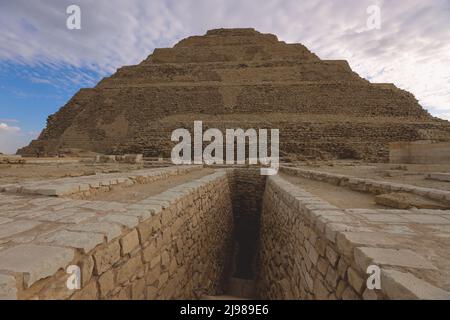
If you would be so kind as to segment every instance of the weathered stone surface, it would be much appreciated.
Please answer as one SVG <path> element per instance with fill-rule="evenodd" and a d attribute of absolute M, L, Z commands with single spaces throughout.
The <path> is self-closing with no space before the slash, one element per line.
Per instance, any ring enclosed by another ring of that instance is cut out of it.
<path fill-rule="evenodd" d="M 140 255 L 136 255 L 128 260 L 118 271 L 117 276 L 117 282 L 119 283 L 123 283 L 131 279 L 131 277 L 135 275 L 139 269 L 143 267 L 143 265 L 142 260 Z"/>
<path fill-rule="evenodd" d="M 93 255 L 95 263 L 95 271 L 97 275 L 101 274 L 110 268 L 110 267 L 120 260 L 120 246 L 118 241 L 113 242 L 107 245 L 103 248 L 96 250 Z"/>
<path fill-rule="evenodd" d="M 41 224 L 40 222 L 23 220 L 17 220 L 12 222 L 1 224 L 0 225 L 0 239 L 2 238 L 6 238 L 29 230 Z"/>
<path fill-rule="evenodd" d="M 90 233 L 94 232 L 103 234 L 107 237 L 107 241 L 109 242 L 114 239 L 121 235 L 121 230 L 118 225 L 106 222 L 91 222 L 93 223 L 88 223 L 76 225 L 70 225 L 65 228 L 68 230 L 77 231 L 81 231 Z"/>
<path fill-rule="evenodd" d="M 447 209 L 450 207 L 443 203 L 437 202 L 415 194 L 400 192 L 392 193 L 379 195 L 375 197 L 375 202 L 378 204 L 398 209 L 408 209 L 414 207 L 420 209 Z"/>
<path fill-rule="evenodd" d="M 101 218 L 100 217 L 100 221 L 104 221 L 108 222 L 117 223 L 124 226 L 129 228 L 133 228 L 137 226 L 139 222 L 139 219 L 135 217 L 128 215 L 110 214 L 106 216 Z"/>
<path fill-rule="evenodd" d="M 27 147 L 19 150 L 19 154 L 57 154 L 61 148 L 80 148 L 106 154 L 127 152 L 131 150 L 143 150 L 144 156 L 169 157 L 173 144 L 167 138 L 173 130 L 179 127 L 178 118 L 200 113 L 206 126 L 215 128 L 218 124 L 241 128 L 251 122 L 253 128 L 266 128 L 266 121 L 253 116 L 271 113 L 270 120 L 273 128 L 280 128 L 280 151 L 288 153 L 316 156 L 328 154 L 335 157 L 350 156 L 367 159 L 388 160 L 388 141 L 410 141 L 423 135 L 424 129 L 429 139 L 449 138 L 449 125 L 430 116 L 412 96 L 390 84 L 372 84 L 354 73 L 347 62 L 321 60 L 301 44 L 287 44 L 278 40 L 274 35 L 262 34 L 252 29 L 209 30 L 205 36 L 185 38 L 172 48 L 159 49 L 138 65 L 121 68 L 112 76 L 104 79 L 94 88 L 81 90 L 65 107 L 49 118 L 47 127 L 40 136 Z M 59 195 L 72 191 L 58 188 L 42 188 L 41 194 Z M 298 143 L 292 143 L 294 137 L 309 137 Z M 277 101 L 277 114 L 273 108 L 268 101 Z M 141 135 L 129 135 L 127 127 Z M 223 123 L 215 121 L 215 115 L 222 119 Z M 381 130 L 386 125 L 391 130 Z M 79 138 L 82 127 L 83 139 Z M 141 108 L 143 101 L 147 107 Z"/>
<path fill-rule="evenodd" d="M 98 296 L 97 282 L 90 282 L 87 286 L 74 293 L 74 295 L 70 298 L 73 300 L 96 300 Z"/>
<path fill-rule="evenodd" d="M 401 272 L 396 270 L 388 269 L 383 269 L 382 274 L 381 281 L 384 291 L 390 299 L 417 299 L 440 300 L 450 300 L 450 292 L 441 289 L 423 280 L 416 277 L 410 273 Z"/>
<path fill-rule="evenodd" d="M 354 254 L 356 262 L 361 269 L 362 270 L 366 270 L 367 266 L 371 264 L 380 265 L 386 265 L 415 268 L 424 269 L 437 269 L 432 263 L 410 250 L 400 249 L 399 250 L 393 249 L 371 248 L 365 247 L 355 248 Z"/>
<path fill-rule="evenodd" d="M 435 215 L 417 214 L 407 214 L 403 215 L 400 215 L 408 221 L 415 223 L 424 224 L 441 224 L 450 225 L 450 219 L 449 219 Z"/>
<path fill-rule="evenodd" d="M 135 248 L 139 246 L 139 239 L 138 234 L 136 229 L 134 229 L 134 230 L 130 232 L 122 238 L 120 240 L 122 256 L 129 253 L 132 252 Z"/>
<path fill-rule="evenodd" d="M 13 276 L 9 275 L 0 274 L 0 300 L 13 300 L 17 299 L 17 293 L 16 280 Z"/>
<path fill-rule="evenodd" d="M 357 293 L 361 293 L 365 285 L 365 281 L 360 275 L 357 271 L 350 267 L 347 271 L 347 277 L 350 284 Z"/>
<path fill-rule="evenodd" d="M 52 275 L 58 270 L 67 266 L 74 259 L 74 251 L 70 249 L 29 244 L 31 245 L 19 245 L 0 252 L 0 270 L 6 270 L 11 272 L 24 273 L 24 281 L 26 286 L 31 286 L 34 282 Z"/>
<path fill-rule="evenodd" d="M 111 269 L 101 275 L 98 280 L 98 283 L 101 297 L 104 298 L 115 288 L 114 273 Z"/>
<path fill-rule="evenodd" d="M 353 253 L 353 249 L 357 246 L 391 246 L 396 243 L 388 238 L 387 239 L 387 234 L 376 232 L 341 232 L 337 237 L 337 243 L 339 250 L 343 253 L 348 255 Z"/>
<path fill-rule="evenodd" d="M 77 232 L 64 230 L 60 230 L 62 231 L 57 231 L 46 236 L 38 241 L 45 243 L 50 243 L 59 246 L 81 249 L 86 253 L 90 252 L 93 249 L 98 245 L 104 243 L 104 238 L 102 234 L 96 233 Z"/>
<path fill-rule="evenodd" d="M 450 182 L 450 173 L 431 173 L 427 175 L 427 178 L 430 179 L 434 180 Z"/>

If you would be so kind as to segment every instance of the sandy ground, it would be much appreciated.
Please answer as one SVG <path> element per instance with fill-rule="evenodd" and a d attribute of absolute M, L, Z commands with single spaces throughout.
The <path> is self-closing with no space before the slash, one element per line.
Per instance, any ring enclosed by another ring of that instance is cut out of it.
<path fill-rule="evenodd" d="M 370 163 L 366 163 L 347 161 L 335 161 L 324 163 L 317 162 L 317 165 L 313 165 L 301 166 L 309 169 L 342 174 L 349 175 L 361 178 L 367 178 L 377 180 L 383 180 L 393 182 L 433 188 L 450 191 L 450 182 L 445 182 L 426 179 L 426 174 L 432 172 L 450 172 L 450 164 L 430 165 L 402 164 Z"/>
<path fill-rule="evenodd" d="M 206 175 L 214 173 L 214 169 L 203 169 L 201 170 L 196 170 L 184 175 L 174 176 L 167 179 L 146 184 L 137 184 L 128 187 L 124 186 L 114 186 L 112 190 L 108 192 L 102 192 L 85 199 L 90 200 L 113 201 L 117 202 L 134 203 L 167 190 L 168 189 L 180 184 L 200 178 Z"/>
<path fill-rule="evenodd" d="M 345 209 L 365 208 L 370 209 L 381 209 L 386 208 L 375 203 L 374 196 L 371 194 L 354 191 L 347 188 L 336 186 L 325 182 L 315 181 L 300 177 L 289 176 L 285 174 L 281 173 L 281 176 L 288 181 L 299 186 L 303 189 L 340 208 Z"/>
<path fill-rule="evenodd" d="M 103 164 L 67 162 L 65 163 L 50 163 L 28 164 L 0 164 L 0 184 L 16 183 L 21 182 L 68 177 L 74 177 L 90 175 L 98 173 L 108 173 L 129 171 L 142 168 L 142 165 L 124 164 L 111 164 L 101 163 Z"/>

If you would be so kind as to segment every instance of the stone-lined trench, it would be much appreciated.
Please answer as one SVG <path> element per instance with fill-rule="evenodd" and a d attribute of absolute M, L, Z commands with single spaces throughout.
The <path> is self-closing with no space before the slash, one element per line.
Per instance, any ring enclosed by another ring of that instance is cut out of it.
<path fill-rule="evenodd" d="M 430 250 L 416 241 L 412 247 L 404 240 L 402 230 L 419 230 L 413 226 L 398 228 L 394 221 L 417 221 L 420 225 L 446 223 L 445 212 L 429 214 L 421 211 L 369 209 L 342 209 L 303 189 L 301 184 L 291 183 L 281 175 L 267 177 L 261 175 L 258 168 L 239 167 L 216 169 L 193 166 L 142 170 L 131 173 L 78 178 L 5 186 L 0 197 L 0 208 L 10 216 L 0 226 L 0 237 L 4 246 L 0 250 L 0 297 L 24 299 L 200 299 L 236 297 L 241 298 L 284 299 L 363 299 L 448 297 L 448 293 L 432 284 L 441 261 L 422 258 Z M 384 288 L 370 291 L 365 284 L 367 266 L 374 261 L 388 262 L 390 268 L 383 271 Z M 73 265 L 81 267 L 81 288 L 75 291 L 67 288 L 67 267 Z M 117 197 L 117 201 L 99 201 L 94 198 L 102 192 L 119 192 L 131 194 L 136 190 L 143 192 L 131 201 Z M 150 189 L 140 184 L 154 185 Z"/>

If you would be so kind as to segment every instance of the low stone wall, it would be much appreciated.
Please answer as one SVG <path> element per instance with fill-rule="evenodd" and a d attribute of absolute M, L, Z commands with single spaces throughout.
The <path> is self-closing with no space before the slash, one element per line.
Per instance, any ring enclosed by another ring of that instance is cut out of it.
<path fill-rule="evenodd" d="M 99 217 L 69 225 L 60 220 L 56 230 L 37 237 L 28 236 L 28 241 L 22 236 L 23 244 L 11 246 L 0 251 L 0 299 L 171 299 L 175 298 L 192 299 L 205 295 L 215 295 L 220 293 L 230 254 L 233 219 L 230 192 L 226 171 L 220 170 L 215 173 L 170 189 L 160 194 L 148 198 L 114 213 L 107 222 Z M 66 270 L 69 265 L 80 266 L 82 290 L 69 290 L 66 285 L 68 277 Z M 2 202 L 11 204 L 21 196 L 2 196 Z M 61 199 L 54 200 L 95 205 L 97 202 Z M 5 244 L 10 245 L 11 232 L 4 234 Z M 31 222 L 20 220 L 20 226 Z"/>
<path fill-rule="evenodd" d="M 110 174 L 102 174 L 87 176 L 83 176 L 75 178 L 72 177 L 29 182 L 0 185 L 0 192 L 50 196 L 80 198 L 91 196 L 98 192 L 108 191 L 113 187 L 117 185 L 122 185 L 129 186 L 139 183 L 149 183 L 165 179 L 171 176 L 181 175 L 192 171 L 202 169 L 202 166 L 185 166 L 181 167 L 171 167 L 159 169 L 146 169 Z"/>
<path fill-rule="evenodd" d="M 427 164 L 446 164 L 450 163 L 450 142 L 432 143 L 428 141 L 418 141 L 416 142 L 395 142 L 389 144 L 389 163 Z"/>
<path fill-rule="evenodd" d="M 349 188 L 352 190 L 376 194 L 381 194 L 395 192 L 406 192 L 426 197 L 430 199 L 444 202 L 450 204 L 450 191 L 436 189 L 404 184 L 388 182 L 389 181 L 381 181 L 363 178 L 358 178 L 351 176 L 298 168 L 285 167 L 281 167 L 281 171 L 294 176 L 298 176 L 319 181 L 322 181 L 336 185 Z"/>
<path fill-rule="evenodd" d="M 258 291 L 263 299 L 450 299 L 450 293 L 429 282 L 434 282 L 444 285 L 436 277 L 438 268 L 433 263 L 441 264 L 443 260 L 426 260 L 421 254 L 429 254 L 429 250 L 420 248 L 415 241 L 406 240 L 414 237 L 413 227 L 406 227 L 406 223 L 440 223 L 445 226 L 450 223 L 445 217 L 447 212 L 437 211 L 433 217 L 426 216 L 428 212 L 391 210 L 377 213 L 370 210 L 342 210 L 326 202 L 277 176 L 268 178 L 264 195 L 261 222 L 261 256 Z M 373 263 L 381 268 L 381 290 L 371 290 L 366 287 L 367 267 Z M 391 223 L 402 220 L 405 222 L 402 227 Z M 447 278 L 444 271 L 441 277 Z M 418 239 L 424 236 L 417 234 Z"/>

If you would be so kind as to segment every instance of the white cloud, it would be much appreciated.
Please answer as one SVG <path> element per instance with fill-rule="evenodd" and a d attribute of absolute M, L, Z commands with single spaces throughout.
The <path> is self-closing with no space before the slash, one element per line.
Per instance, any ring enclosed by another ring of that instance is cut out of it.
<path fill-rule="evenodd" d="M 0 122 L 0 152 L 7 154 L 14 154 L 18 148 L 22 147 L 28 144 L 30 140 L 36 137 L 38 135 L 34 134 L 27 133 L 23 133 L 20 127 L 8 125 L 8 124 L 4 122 Z"/>
<path fill-rule="evenodd" d="M 2 122 L 1 124 L 0 122 L 0 133 L 15 133 L 20 131 L 20 128 L 15 126 L 10 126 L 7 124 Z"/>
<path fill-rule="evenodd" d="M 53 70 L 69 65 L 91 69 L 106 75 L 122 65 L 136 64 L 144 59 L 156 47 L 171 46 L 180 39 L 190 35 L 203 34 L 208 29 L 219 27 L 253 27 L 260 31 L 273 33 L 288 42 L 301 42 L 323 59 L 347 59 L 354 70 L 374 82 L 391 82 L 413 93 L 423 105 L 436 115 L 449 115 L 450 109 L 450 2 L 446 0 L 421 1 L 367 0 L 316 1 L 280 0 L 267 1 L 251 0 L 184 0 L 123 1 L 119 0 L 76 1 L 82 11 L 82 30 L 77 31 L 65 29 L 66 7 L 74 2 L 67 0 L 2 1 L 0 16 L 0 59 L 35 65 L 43 64 Z M 375 3 L 381 6 L 382 25 L 380 30 L 366 31 L 367 7 Z M 77 78 L 68 74 L 68 81 L 86 81 L 88 75 L 81 75 Z"/>

